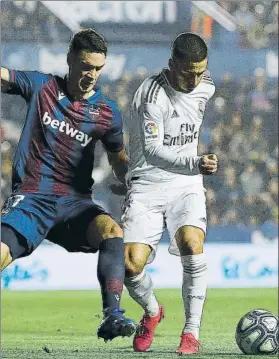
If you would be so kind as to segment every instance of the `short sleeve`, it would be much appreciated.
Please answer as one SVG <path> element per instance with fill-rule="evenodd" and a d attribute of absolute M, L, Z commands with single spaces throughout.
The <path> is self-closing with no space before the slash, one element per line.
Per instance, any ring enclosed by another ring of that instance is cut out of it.
<path fill-rule="evenodd" d="M 106 132 L 102 139 L 102 142 L 108 152 L 117 152 L 121 151 L 124 147 L 123 132 L 123 127 L 122 118 L 120 113 L 117 108 L 117 110 L 113 113 L 112 125 L 110 129 Z"/>
<path fill-rule="evenodd" d="M 51 75 L 42 74 L 42 73 L 34 71 L 21 71 L 9 70 L 9 81 L 11 86 L 7 93 L 18 95 L 21 95 L 27 102 L 31 98 L 34 92 L 37 91 L 50 79 Z"/>

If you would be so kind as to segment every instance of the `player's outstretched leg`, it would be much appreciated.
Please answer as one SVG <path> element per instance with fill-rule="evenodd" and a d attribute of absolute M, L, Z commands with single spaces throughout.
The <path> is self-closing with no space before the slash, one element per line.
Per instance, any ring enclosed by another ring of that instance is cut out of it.
<path fill-rule="evenodd" d="M 137 329 L 133 342 L 133 347 L 135 351 L 141 352 L 145 352 L 151 346 L 154 339 L 155 333 L 156 328 L 160 322 L 164 317 L 164 308 L 158 302 L 153 291 L 152 281 L 148 273 L 147 274 L 145 270 L 137 276 L 129 278 L 125 277 L 125 285 L 127 288 L 131 297 L 144 309 L 145 313 L 142 318 Z"/>
<path fill-rule="evenodd" d="M 131 297 L 144 309 L 145 313 L 141 320 L 133 341 L 133 347 L 135 351 L 143 352 L 150 348 L 154 338 L 155 333 L 155 329 L 159 323 L 164 317 L 164 309 L 158 302 L 154 294 L 152 281 L 148 273 L 145 271 L 144 266 L 151 251 L 150 247 L 144 244 L 134 243 L 127 243 L 125 246 L 125 252 L 126 270 L 125 285 Z"/>
<path fill-rule="evenodd" d="M 123 239 L 119 237 L 112 238 L 109 238 L 102 241 L 99 248 L 99 258 L 97 272 L 101 288 L 103 307 L 103 312 L 104 316 L 96 334 L 105 340 L 105 341 L 110 340 L 118 336 L 131 336 L 135 331 L 137 326 L 135 322 L 123 315 L 124 311 L 119 308 L 122 292 L 125 272 L 124 261 L 124 248 Z"/>

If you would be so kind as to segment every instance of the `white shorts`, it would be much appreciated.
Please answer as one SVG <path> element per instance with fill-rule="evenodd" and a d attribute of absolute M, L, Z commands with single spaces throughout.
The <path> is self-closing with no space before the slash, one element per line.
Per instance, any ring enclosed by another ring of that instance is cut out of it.
<path fill-rule="evenodd" d="M 165 229 L 169 232 L 170 240 L 169 253 L 176 255 L 180 255 L 175 239 L 175 235 L 178 229 L 186 225 L 198 227 L 206 233 L 206 203 L 205 190 L 203 185 L 193 185 L 176 188 L 171 188 L 170 184 L 162 183 L 142 184 L 136 183 L 132 183 L 128 191 L 125 201 L 121 220 L 124 233 L 124 243 L 143 243 L 148 245 L 153 249 L 149 259 L 148 263 L 152 262 L 156 254 L 158 244 Z"/>

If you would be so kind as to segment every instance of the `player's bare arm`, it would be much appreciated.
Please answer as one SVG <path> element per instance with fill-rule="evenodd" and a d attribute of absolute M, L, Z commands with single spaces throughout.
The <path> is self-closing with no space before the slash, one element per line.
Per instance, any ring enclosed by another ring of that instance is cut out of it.
<path fill-rule="evenodd" d="M 9 70 L 7 68 L 1 67 L 1 92 L 6 92 L 9 88 L 11 84 L 10 85 L 9 78 Z"/>
<path fill-rule="evenodd" d="M 128 170 L 129 159 L 124 149 L 116 153 L 108 152 L 108 156 L 109 162 L 111 164 L 114 174 L 116 178 L 121 184 L 125 185 L 125 176 Z"/>

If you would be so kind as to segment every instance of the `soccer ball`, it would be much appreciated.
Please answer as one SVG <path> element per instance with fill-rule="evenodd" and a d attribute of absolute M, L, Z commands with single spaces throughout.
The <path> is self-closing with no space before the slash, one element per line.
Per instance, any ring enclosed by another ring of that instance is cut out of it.
<path fill-rule="evenodd" d="M 240 349 L 244 354 L 261 355 L 276 354 L 278 351 L 278 318 L 273 313 L 263 309 L 255 309 L 245 314 L 240 320 L 237 326 L 235 336 L 237 344 Z"/>

